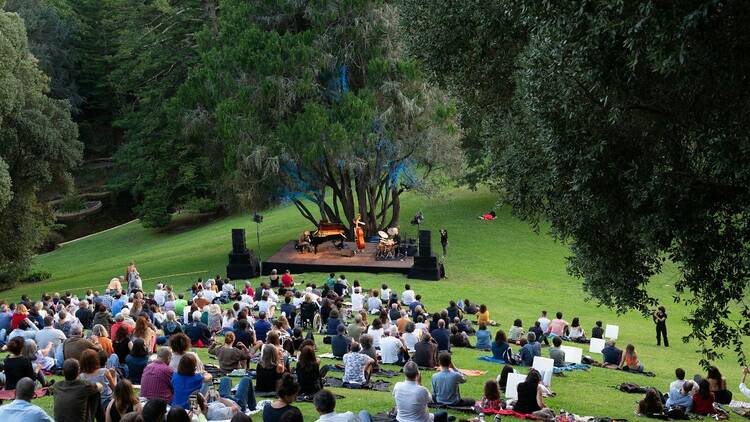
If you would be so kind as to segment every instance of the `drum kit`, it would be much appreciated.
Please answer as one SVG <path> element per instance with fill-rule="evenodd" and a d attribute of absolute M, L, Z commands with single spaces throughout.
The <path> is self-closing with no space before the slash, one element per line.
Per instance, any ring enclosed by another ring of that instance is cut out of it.
<path fill-rule="evenodd" d="M 392 227 L 385 231 L 377 231 L 380 238 L 376 255 L 376 260 L 386 260 L 399 259 L 403 258 L 400 246 L 395 238 L 400 233 L 397 227 Z"/>

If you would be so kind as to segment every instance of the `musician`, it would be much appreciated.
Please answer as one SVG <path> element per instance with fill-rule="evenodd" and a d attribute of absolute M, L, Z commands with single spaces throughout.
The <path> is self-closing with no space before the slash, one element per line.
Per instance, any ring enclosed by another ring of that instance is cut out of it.
<path fill-rule="evenodd" d="M 306 251 L 304 250 L 310 251 L 311 249 L 312 240 L 310 231 L 305 230 L 300 236 L 298 240 L 298 247 L 300 251 Z"/>
<path fill-rule="evenodd" d="M 357 247 L 357 252 L 362 253 L 365 248 L 364 231 L 362 227 L 366 224 L 361 222 L 361 214 L 357 214 L 357 217 L 353 221 L 353 227 L 355 239 Z"/>

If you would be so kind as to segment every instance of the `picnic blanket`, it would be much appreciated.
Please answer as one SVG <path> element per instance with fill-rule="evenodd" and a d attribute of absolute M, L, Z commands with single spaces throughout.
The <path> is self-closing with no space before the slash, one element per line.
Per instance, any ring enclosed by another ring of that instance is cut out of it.
<path fill-rule="evenodd" d="M 333 353 L 325 353 L 317 355 L 319 358 L 334 359 L 341 360 L 341 358 L 339 358 L 333 355 Z"/>
<path fill-rule="evenodd" d="M 524 414 L 508 409 L 484 409 L 483 412 L 486 415 L 492 414 L 495 415 L 510 416 L 521 419 L 537 420 L 538 418 L 530 414 Z"/>
<path fill-rule="evenodd" d="M 371 381 L 367 384 L 359 386 L 345 385 L 341 379 L 332 377 L 325 377 L 325 385 L 331 387 L 343 388 L 358 389 L 368 389 L 376 391 L 387 392 L 389 391 L 390 383 L 391 382 L 379 380 Z"/>
<path fill-rule="evenodd" d="M 441 409 L 457 411 L 468 413 L 476 414 L 474 406 L 450 406 L 436 403 L 432 402 L 428 404 L 429 408 Z"/>
<path fill-rule="evenodd" d="M 15 390 L 6 390 L 2 389 L 4 390 L 0 390 L 0 400 L 15 400 Z M 34 398 L 38 398 L 42 397 L 46 395 L 49 389 L 45 387 L 34 391 Z"/>
<path fill-rule="evenodd" d="M 553 367 L 553 373 L 556 374 L 568 371 L 581 370 L 587 371 L 591 369 L 591 365 L 585 364 L 570 364 L 572 365 L 568 365 L 561 367 Z"/>
<path fill-rule="evenodd" d="M 466 369 L 459 369 L 460 372 L 467 376 L 479 376 L 483 375 L 487 373 L 487 371 L 476 370 Z"/>
<path fill-rule="evenodd" d="M 731 411 L 736 414 L 743 417 L 750 419 L 750 403 L 734 400 L 732 400 L 728 405 Z"/>
<path fill-rule="evenodd" d="M 506 362 L 504 360 L 500 359 L 496 359 L 491 356 L 480 356 L 478 359 L 483 361 L 501 364 L 506 364 Z"/>
<path fill-rule="evenodd" d="M 618 368 L 614 368 L 608 364 L 604 364 L 597 361 L 591 361 L 591 366 L 594 366 L 606 369 L 618 370 L 621 371 L 634 374 L 638 374 L 649 377 L 654 377 L 657 375 L 653 372 L 647 371 L 634 371 L 626 370 Z"/>
<path fill-rule="evenodd" d="M 372 373 L 372 376 L 385 377 L 389 378 L 393 377 L 400 376 L 401 372 L 397 371 L 385 370 L 381 368 L 381 369 Z M 329 365 L 328 370 L 332 372 L 344 372 L 345 368 L 344 365 L 338 364 L 333 365 Z"/>

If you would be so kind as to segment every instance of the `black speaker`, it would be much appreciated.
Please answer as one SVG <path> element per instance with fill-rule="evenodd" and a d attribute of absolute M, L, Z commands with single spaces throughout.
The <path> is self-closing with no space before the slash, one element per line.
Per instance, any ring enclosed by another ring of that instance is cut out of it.
<path fill-rule="evenodd" d="M 242 253 L 246 250 L 245 229 L 232 229 L 232 249 L 234 253 Z"/>
<path fill-rule="evenodd" d="M 428 257 L 432 255 L 431 250 L 431 231 L 427 230 L 419 230 L 419 257 Z"/>
<path fill-rule="evenodd" d="M 440 280 L 444 275 L 444 270 L 442 264 L 439 263 L 437 257 L 431 256 L 427 257 L 421 256 L 416 256 L 414 259 L 414 263 L 408 274 L 408 278 L 426 280 Z"/>

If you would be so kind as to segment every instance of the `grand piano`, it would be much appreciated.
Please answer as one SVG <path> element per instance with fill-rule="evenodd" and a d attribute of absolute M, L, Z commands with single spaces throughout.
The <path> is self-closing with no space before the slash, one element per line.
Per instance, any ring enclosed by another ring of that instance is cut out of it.
<path fill-rule="evenodd" d="M 332 241 L 337 248 L 342 249 L 346 240 L 346 234 L 348 231 L 346 227 L 342 224 L 338 223 L 320 222 L 316 231 L 311 235 L 311 243 L 314 249 L 314 252 L 317 253 L 317 249 L 319 245 L 327 241 Z M 336 242 L 340 242 L 337 245 Z"/>

